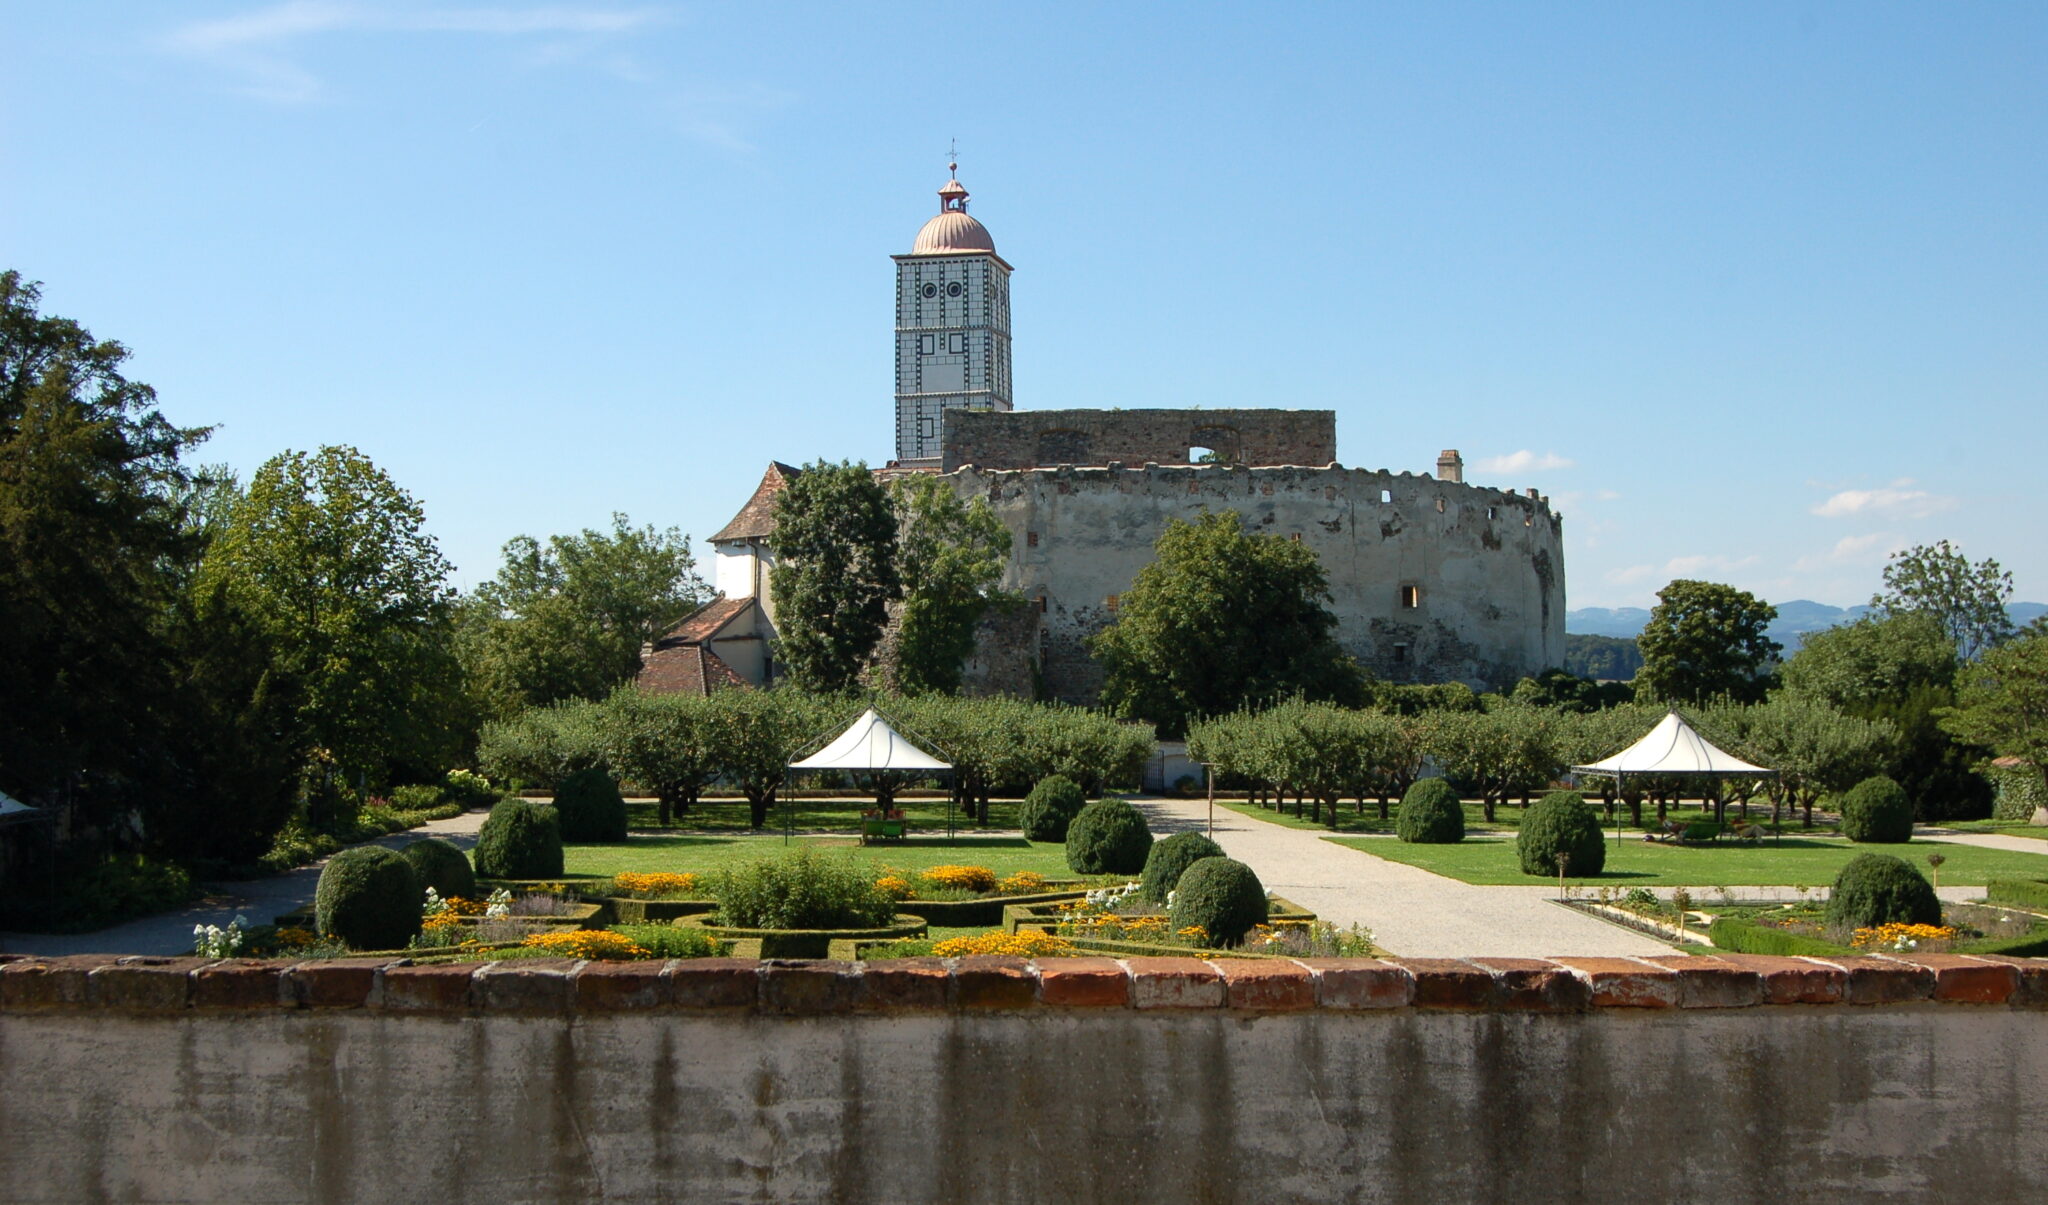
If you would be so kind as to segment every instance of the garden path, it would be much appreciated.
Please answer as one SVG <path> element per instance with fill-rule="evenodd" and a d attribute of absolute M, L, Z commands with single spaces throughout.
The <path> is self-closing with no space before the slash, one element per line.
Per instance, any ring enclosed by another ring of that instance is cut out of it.
<path fill-rule="evenodd" d="M 1961 833 L 1935 828 L 1915 828 L 1914 841 L 1936 841 L 2026 853 L 2048 854 L 2048 840 L 1988 833 Z"/>
<path fill-rule="evenodd" d="M 269 924 L 273 917 L 312 902 L 324 861 L 261 879 L 207 885 L 208 895 L 184 908 L 146 917 L 90 933 L 56 935 L 0 933 L 0 952 L 53 956 L 88 953 L 180 955 L 192 953 L 194 925 L 226 926 L 238 913 L 252 924 Z M 466 850 L 471 848 L 488 811 L 474 811 L 380 838 L 370 843 L 398 849 L 426 836 L 443 837 Z"/>
<path fill-rule="evenodd" d="M 1322 840 L 1318 833 L 1285 827 L 1220 808 L 1215 811 L 1215 839 L 1229 855 L 1251 866 L 1267 888 L 1342 927 L 1356 922 L 1371 929 L 1379 946 L 1397 955 L 1412 957 L 1465 957 L 1622 956 L 1672 953 L 1673 947 L 1548 902 L 1554 886 L 1473 886 L 1411 866 L 1372 857 Z M 1156 835 L 1204 829 L 1208 813 L 1204 800 L 1133 798 Z"/>

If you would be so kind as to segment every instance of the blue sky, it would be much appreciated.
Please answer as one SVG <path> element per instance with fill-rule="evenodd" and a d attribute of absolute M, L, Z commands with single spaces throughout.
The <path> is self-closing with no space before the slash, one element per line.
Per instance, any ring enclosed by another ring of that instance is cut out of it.
<path fill-rule="evenodd" d="M 417 495 L 464 585 L 491 575 L 505 539 L 605 525 L 614 510 L 704 537 L 743 502 L 766 461 L 890 455 L 891 261 L 935 208 L 948 143 L 1014 277 L 1015 383 L 1020 408 L 1268 405 L 1336 409 L 1344 464 L 1427 471 L 1442 447 L 1462 449 L 1471 481 L 1544 490 L 1565 515 L 1571 605 L 1644 605 L 1673 576 L 1728 581 L 1776 600 L 1866 601 L 1889 549 L 1945 537 L 2014 571 L 2020 598 L 2048 598 L 2040 482 L 2048 357 L 2048 6 L 1836 4 L 931 6 L 308 2 L 4 4 L 0 27 L 12 70 L 0 81 L 0 261 L 45 282 L 45 307 L 122 341 L 174 420 L 222 425 L 201 458 L 250 470 L 281 449 L 357 444 Z"/>

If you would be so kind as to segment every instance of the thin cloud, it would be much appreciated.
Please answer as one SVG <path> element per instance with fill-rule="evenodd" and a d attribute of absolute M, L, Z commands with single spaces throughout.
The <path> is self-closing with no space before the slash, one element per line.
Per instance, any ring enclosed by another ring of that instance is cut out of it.
<path fill-rule="evenodd" d="M 1713 555 L 1693 555 L 1673 558 L 1666 563 L 1664 571 L 1675 578 L 1688 577 L 1704 571 L 1727 572 L 1747 567 L 1756 563 L 1758 559 L 1755 555 L 1734 558 L 1719 554 Z"/>
<path fill-rule="evenodd" d="M 238 91 L 277 103 L 304 103 L 319 98 L 325 89 L 321 80 L 297 61 L 293 53 L 307 39 L 339 33 L 426 33 L 512 37 L 605 37 L 630 32 L 664 19 L 664 14 L 652 9 L 591 9 L 564 7 L 391 8 L 316 0 L 293 0 L 225 18 L 190 23 L 173 31 L 163 43 L 173 52 L 210 64 L 229 75 Z"/>
<path fill-rule="evenodd" d="M 1795 562 L 1794 569 L 1801 571 L 1809 571 L 1849 564 L 1877 564 L 1883 562 L 1892 552 L 1904 547 L 1904 541 L 1893 532 L 1875 532 L 1862 535 L 1842 537 L 1827 552 L 1802 556 Z"/>
<path fill-rule="evenodd" d="M 1478 472 L 1500 474 L 1520 472 L 1560 470 L 1574 467 L 1575 461 L 1548 451 L 1540 455 L 1530 450 L 1524 449 L 1503 455 L 1486 458 L 1475 462 L 1473 469 Z"/>
<path fill-rule="evenodd" d="M 1933 494 L 1923 489 L 1911 488 L 1915 483 L 1908 477 L 1886 486 L 1872 489 L 1846 489 L 1836 492 L 1812 508 L 1812 513 L 1822 517 L 1839 518 L 1870 515 L 1890 517 L 1921 518 L 1953 509 L 1957 504 L 1955 499 Z"/>

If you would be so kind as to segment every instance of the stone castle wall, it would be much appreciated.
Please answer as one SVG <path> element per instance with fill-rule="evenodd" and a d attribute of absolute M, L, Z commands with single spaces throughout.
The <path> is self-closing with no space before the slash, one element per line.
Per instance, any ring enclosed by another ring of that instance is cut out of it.
<path fill-rule="evenodd" d="M 1108 410 L 1086 409 L 1013 411 L 954 409 L 943 414 L 941 471 L 950 472 L 971 464 L 986 470 L 1066 465 L 1101 465 L 1111 462 L 1185 464 L 1191 448 L 1210 448 L 1225 462 L 1259 465 L 1324 465 L 1336 458 L 1335 412 L 1249 408 L 1214 410 Z"/>
<path fill-rule="evenodd" d="M 0 1179 L 7 1201 L 420 1201 L 506 1205 L 530 1201 L 1156 1202 L 1729 1201 L 2040 1201 L 2048 1192 L 2048 961 L 1909 954 L 1862 958 L 1274 960 L 966 958 L 849 963 L 729 960 L 425 966 L 373 959 L 301 964 L 101 956 L 0 962 Z"/>
<path fill-rule="evenodd" d="M 1067 701 L 1091 702 L 1099 692 L 1102 674 L 1083 641 L 1107 626 L 1170 518 L 1189 520 L 1210 511 L 1237 510 L 1249 530 L 1301 541 L 1317 553 L 1330 578 L 1340 644 L 1377 678 L 1399 682 L 1463 681 L 1479 689 L 1510 687 L 1519 677 L 1563 664 L 1565 596 L 1561 522 L 1543 499 L 1416 474 L 1344 468 L 1124 465 L 1018 470 L 962 469 L 947 476 L 963 498 L 985 497 L 1012 536 L 1013 548 L 1002 586 L 1023 593 L 1040 610 L 1038 655 L 1044 694 Z M 1407 606 L 1402 587 L 1413 587 L 1415 606 Z"/>

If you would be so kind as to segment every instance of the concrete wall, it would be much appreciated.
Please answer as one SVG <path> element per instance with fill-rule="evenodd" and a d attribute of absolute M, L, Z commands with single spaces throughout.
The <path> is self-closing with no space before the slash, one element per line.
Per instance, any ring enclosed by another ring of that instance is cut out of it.
<path fill-rule="evenodd" d="M 0 1190 L 8 1201 L 899 1201 L 966 1202 L 1693 1201 L 2040 1200 L 2048 1187 L 2048 961 L 1935 956 L 1913 959 L 1784 959 L 1273 961 L 967 959 L 867 965 L 818 963 L 529 964 L 513 969 L 96 958 L 15 962 L 0 969 Z"/>
<path fill-rule="evenodd" d="M 1110 599 L 1127 592 L 1168 521 L 1226 509 L 1243 514 L 1248 529 L 1298 539 L 1317 552 L 1330 578 L 1340 644 L 1378 678 L 1390 681 L 1464 681 L 1479 689 L 1509 687 L 1520 677 L 1564 664 L 1565 591 L 1561 521 L 1543 499 L 1414 474 L 1342 467 L 1133 466 L 997 471 L 971 467 L 948 475 L 963 498 L 986 497 L 1014 542 L 1002 586 L 1044 601 L 1040 655 L 1045 691 L 1065 701 L 1090 702 L 1099 691 L 1102 675 L 1083 642 L 1113 620 Z M 1403 585 L 1419 590 L 1418 606 L 1404 606 Z"/>
<path fill-rule="evenodd" d="M 1145 463 L 1186 464 L 1192 447 L 1211 448 L 1227 461 L 1255 465 L 1325 465 L 1336 459 L 1335 412 L 1268 409 L 1185 410 L 1152 409 L 1122 410 L 1075 409 L 1018 411 L 947 410 L 943 416 L 941 467 L 947 473 L 969 464 L 985 469 L 1010 469 L 1067 464 L 1081 466 L 1123 462 L 1134 467 Z"/>

